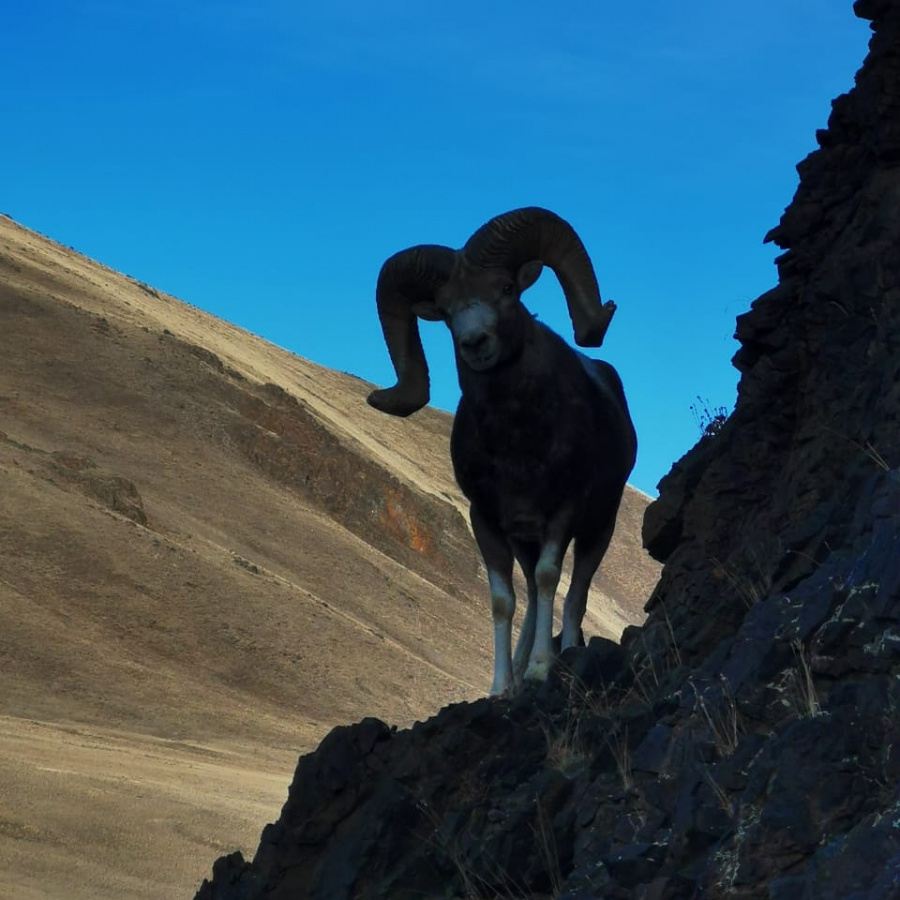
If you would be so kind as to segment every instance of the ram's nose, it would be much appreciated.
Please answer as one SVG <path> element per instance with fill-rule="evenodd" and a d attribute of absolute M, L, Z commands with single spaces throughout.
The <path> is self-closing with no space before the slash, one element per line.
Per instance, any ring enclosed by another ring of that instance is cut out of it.
<path fill-rule="evenodd" d="M 490 339 L 487 333 L 483 332 L 470 332 L 460 337 L 460 350 L 468 357 L 477 358 L 482 356 L 487 349 Z"/>

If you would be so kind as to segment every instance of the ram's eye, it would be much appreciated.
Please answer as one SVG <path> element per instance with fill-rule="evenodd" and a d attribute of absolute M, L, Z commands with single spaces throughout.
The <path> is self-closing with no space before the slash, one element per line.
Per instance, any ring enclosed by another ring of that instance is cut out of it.
<path fill-rule="evenodd" d="M 503 285 L 502 291 L 504 295 L 511 295 L 514 288 L 512 282 L 508 282 Z"/>

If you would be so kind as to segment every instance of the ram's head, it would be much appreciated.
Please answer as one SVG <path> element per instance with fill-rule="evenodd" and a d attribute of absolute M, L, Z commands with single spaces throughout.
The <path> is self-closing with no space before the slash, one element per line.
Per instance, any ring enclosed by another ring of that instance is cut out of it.
<path fill-rule="evenodd" d="M 476 231 L 460 251 L 438 245 L 419 245 L 399 252 L 386 261 L 379 274 L 376 299 L 384 336 L 398 379 L 396 386 L 371 392 L 367 401 L 378 410 L 404 417 L 424 406 L 430 398 L 428 370 L 415 317 L 446 322 L 452 333 L 459 361 L 478 372 L 492 368 L 515 351 L 524 312 L 519 295 L 536 281 L 544 264 L 554 270 L 564 291 L 579 346 L 600 347 L 615 309 L 613 302 L 602 304 L 592 264 L 579 237 L 567 222 L 548 210 L 530 206 L 497 216 Z"/>

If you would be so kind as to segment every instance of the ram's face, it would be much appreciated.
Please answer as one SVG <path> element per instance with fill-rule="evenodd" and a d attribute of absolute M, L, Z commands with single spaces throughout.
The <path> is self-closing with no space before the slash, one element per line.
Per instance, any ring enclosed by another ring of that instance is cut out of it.
<path fill-rule="evenodd" d="M 474 371 L 486 371 L 516 355 L 521 347 L 524 331 L 524 322 L 530 317 L 520 301 L 521 293 L 534 282 L 540 273 L 541 263 L 526 263 L 516 272 L 500 269 L 465 269 L 459 272 L 438 290 L 435 297 L 434 312 L 429 318 L 439 318 L 446 322 L 452 334 L 459 360 Z"/>
<path fill-rule="evenodd" d="M 446 321 L 450 329 L 459 358 L 470 368 L 476 371 L 485 371 L 495 366 L 510 354 L 513 349 L 510 345 L 513 336 L 511 327 L 521 306 L 519 288 L 513 276 L 504 270 L 484 270 L 474 274 L 455 279 L 439 293 L 439 304 L 446 312 Z"/>

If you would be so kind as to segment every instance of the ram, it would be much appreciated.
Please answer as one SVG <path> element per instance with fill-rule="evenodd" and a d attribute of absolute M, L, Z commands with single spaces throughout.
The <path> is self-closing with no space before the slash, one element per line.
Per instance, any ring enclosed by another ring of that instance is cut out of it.
<path fill-rule="evenodd" d="M 494 671 L 491 695 L 511 693 L 525 680 L 545 680 L 553 659 L 553 608 L 564 556 L 574 541 L 573 575 L 563 608 L 562 649 L 578 644 L 591 581 L 609 545 L 624 487 L 635 461 L 636 438 L 621 382 L 613 366 L 578 352 L 529 313 L 519 298 L 547 265 L 556 273 L 564 292 L 579 346 L 600 346 L 616 306 L 601 301 L 593 268 L 581 240 L 567 222 L 548 210 L 530 206 L 497 216 L 476 231 L 460 251 L 437 245 L 419 245 L 397 253 L 385 262 L 378 279 L 376 301 L 384 336 L 398 379 L 396 386 L 372 392 L 367 401 L 382 412 L 405 417 L 425 405 L 429 398 L 429 376 L 416 318 L 445 321 L 453 337 L 461 396 L 451 436 L 451 456 L 457 481 L 470 503 L 471 525 L 488 572 L 494 627 Z M 516 604 L 512 574 L 517 559 L 527 584 L 527 604 L 516 649 L 512 654 L 512 620 Z"/>

